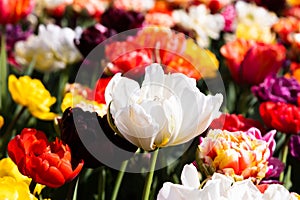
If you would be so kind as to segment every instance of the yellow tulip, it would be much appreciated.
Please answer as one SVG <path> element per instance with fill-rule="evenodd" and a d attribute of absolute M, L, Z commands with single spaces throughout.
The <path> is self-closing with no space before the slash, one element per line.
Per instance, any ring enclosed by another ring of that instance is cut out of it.
<path fill-rule="evenodd" d="M 49 92 L 44 86 L 41 81 L 37 79 L 33 79 L 28 76 L 23 76 L 17 79 L 15 75 L 10 75 L 8 81 L 8 85 L 9 91 L 14 101 L 19 104 L 23 106 L 27 107 L 31 114 L 35 117 L 42 120 L 53 120 L 57 115 L 50 111 L 50 107 L 56 102 L 56 98 L 51 96 Z"/>
<path fill-rule="evenodd" d="M 64 112 L 67 108 L 72 107 L 70 108 L 79 107 L 86 111 L 88 110 L 93 112 L 97 112 L 98 115 L 102 117 L 107 113 L 107 108 L 106 104 L 100 104 L 95 101 L 89 100 L 84 97 L 81 95 L 77 94 L 73 94 L 70 92 L 69 92 L 65 94 L 65 95 L 61 105 L 61 110 Z"/>
<path fill-rule="evenodd" d="M 0 160 L 0 179 L 2 178 L 9 177 L 13 178 L 17 183 L 22 182 L 26 184 L 28 189 L 31 181 L 31 178 L 28 177 L 21 174 L 18 169 L 17 165 L 9 158 L 4 158 Z M 38 193 L 38 195 L 45 186 L 40 184 L 37 184 L 35 188 L 34 193 Z M 0 190 L 0 198 L 1 196 L 1 188 Z M 0 199 L 2 199 L 1 197 Z"/>
<path fill-rule="evenodd" d="M 0 130 L 3 125 L 4 123 L 4 119 L 1 115 L 0 118 Z"/>
<path fill-rule="evenodd" d="M 14 178 L 9 176 L 5 176 L 5 177 L 0 178 L 0 199 L 11 200 L 16 200 L 20 199 L 27 200 L 35 200 L 38 198 L 36 198 L 30 193 L 28 185 L 24 182 L 19 182 L 15 179 Z"/>
<path fill-rule="evenodd" d="M 206 49 L 201 48 L 191 39 L 187 39 L 187 44 L 186 49 L 184 53 L 188 57 L 188 61 L 195 67 L 198 72 L 200 72 L 202 77 L 208 78 L 212 78 L 216 77 L 219 66 L 219 62 L 214 54 L 210 51 Z"/>

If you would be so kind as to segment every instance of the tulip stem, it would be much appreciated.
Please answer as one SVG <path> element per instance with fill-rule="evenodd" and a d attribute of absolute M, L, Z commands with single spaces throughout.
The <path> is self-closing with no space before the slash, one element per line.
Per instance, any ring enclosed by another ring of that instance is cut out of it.
<path fill-rule="evenodd" d="M 116 200 L 119 190 L 124 174 L 125 171 L 128 163 L 128 160 L 124 160 L 121 165 L 120 170 L 118 174 L 116 182 L 114 187 L 113 194 L 111 199 L 114 200 Z"/>
<path fill-rule="evenodd" d="M 7 128 L 7 129 L 4 135 L 3 136 L 3 137 L 7 137 L 15 126 L 15 125 L 23 113 L 26 109 L 26 107 L 24 106 L 20 107 L 18 106 L 13 118 L 13 120 L 12 120 Z"/>
<path fill-rule="evenodd" d="M 5 109 L 6 109 L 6 106 L 4 104 L 4 99 L 8 98 L 7 97 L 7 92 L 6 94 L 7 88 L 7 63 L 6 44 L 6 31 L 5 26 L 2 26 L 1 29 L 1 42 L 0 63 L 0 83 L 1 87 L 0 92 L 0 110 Z"/>
<path fill-rule="evenodd" d="M 106 175 L 106 169 L 104 166 L 100 168 L 99 176 L 98 191 L 98 200 L 105 200 L 105 191 Z"/>
<path fill-rule="evenodd" d="M 288 149 L 288 145 L 290 137 L 289 135 L 287 136 L 286 136 L 284 145 L 283 149 L 281 153 L 281 160 L 285 165 L 286 166 L 287 166 L 286 161 L 287 161 Z M 285 181 L 284 180 L 285 170 L 283 170 L 280 175 L 279 180 L 281 182 Z"/>
<path fill-rule="evenodd" d="M 37 183 L 32 179 L 29 186 L 30 193 L 34 195 L 34 191 Z"/>
<path fill-rule="evenodd" d="M 150 170 L 148 174 L 144 188 L 143 196 L 143 200 L 147 200 L 149 199 L 151 187 L 154 173 L 157 159 L 159 150 L 159 148 L 158 148 L 153 152 L 150 166 Z"/>
<path fill-rule="evenodd" d="M 0 138 L 1 138 L 0 143 L 0 149 L 2 149 L 2 147 L 7 145 L 7 140 L 9 140 L 11 136 L 11 133 L 13 129 L 15 126 L 15 125 L 23 113 L 26 109 L 26 107 L 24 106 L 18 106 L 14 114 L 14 116 L 12 120 L 8 126 L 4 134 Z"/>

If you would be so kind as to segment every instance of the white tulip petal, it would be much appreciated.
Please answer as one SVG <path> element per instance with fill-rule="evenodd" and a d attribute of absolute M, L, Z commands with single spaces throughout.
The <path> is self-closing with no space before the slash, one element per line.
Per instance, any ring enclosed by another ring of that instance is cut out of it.
<path fill-rule="evenodd" d="M 162 106 L 161 107 L 161 103 L 156 101 L 144 101 L 141 105 L 144 109 L 147 114 L 151 117 L 152 122 L 158 124 L 159 129 L 157 133 L 159 134 L 151 136 L 154 138 L 155 138 L 155 142 L 154 142 L 156 146 L 161 147 L 165 145 L 169 140 L 172 134 L 172 132 L 169 132 L 168 125 L 169 123 L 166 115 Z"/>
<path fill-rule="evenodd" d="M 114 75 L 112 79 L 111 79 L 106 87 L 104 97 L 105 95 L 105 100 L 107 105 L 107 107 L 112 100 L 113 93 L 116 86 L 122 77 L 121 78 L 121 73 L 118 73 Z"/>
<path fill-rule="evenodd" d="M 266 190 L 263 195 L 263 200 L 281 200 L 285 199 L 288 200 L 292 199 L 292 195 L 289 192 L 284 186 L 277 184 L 270 184 Z"/>
<path fill-rule="evenodd" d="M 181 181 L 183 186 L 191 187 L 197 189 L 199 189 L 200 185 L 199 177 L 198 176 L 198 172 L 196 168 L 193 164 L 188 164 L 190 165 L 185 165 L 182 171 L 181 176 Z"/>
<path fill-rule="evenodd" d="M 113 89 L 114 91 L 112 94 L 112 98 L 113 100 L 111 106 L 111 113 L 113 117 L 116 111 L 127 106 L 127 105 L 131 104 L 131 99 L 138 98 L 135 96 L 139 93 L 140 89 L 139 84 L 135 81 L 134 80 L 123 77 L 119 79 L 119 80 Z"/>
<path fill-rule="evenodd" d="M 220 180 L 220 195 L 225 197 L 226 195 L 227 197 L 227 191 L 229 191 L 232 184 L 234 182 L 233 179 L 222 174 L 218 173 L 214 173 L 212 177 L 212 180 Z"/>
<path fill-rule="evenodd" d="M 151 116 L 149 116 L 141 106 L 137 104 L 135 104 L 124 108 L 116 112 L 115 119 L 115 123 L 118 129 L 123 136 L 129 141 L 139 147 L 145 150 L 149 151 L 154 149 L 154 143 L 155 137 L 158 133 L 159 129 L 159 125 L 152 120 Z"/>
<path fill-rule="evenodd" d="M 259 200 L 262 198 L 262 194 L 261 193 L 253 183 L 250 179 L 246 179 L 248 180 L 239 181 L 234 183 L 232 187 L 231 186 L 230 191 L 228 195 L 228 198 L 234 200 L 242 200 L 240 199 L 247 200 Z"/>
<path fill-rule="evenodd" d="M 180 98 L 182 96 L 182 92 L 183 92 L 186 90 L 199 91 L 197 87 L 196 86 L 196 80 L 192 78 L 188 78 L 188 77 L 182 74 L 178 73 L 176 73 L 169 75 L 165 75 L 165 82 L 166 88 L 169 88 L 172 92 L 173 95 L 175 95 Z"/>
<path fill-rule="evenodd" d="M 182 110 L 180 102 L 175 96 L 171 96 L 170 98 L 163 101 L 163 108 L 165 113 L 168 120 L 168 132 L 172 133 L 170 139 L 166 145 L 173 142 L 178 137 L 180 129 L 182 122 Z"/>
<path fill-rule="evenodd" d="M 193 200 L 202 199 L 201 196 L 201 192 L 200 190 L 176 184 L 173 184 L 169 182 L 165 183 L 164 182 L 163 186 L 159 192 L 157 198 L 157 200 L 186 200 L 188 199 Z"/>
<path fill-rule="evenodd" d="M 219 200 L 221 197 L 221 181 L 219 180 L 210 180 L 212 181 L 208 181 L 205 186 L 201 191 L 201 199 L 206 200 Z"/>
<path fill-rule="evenodd" d="M 148 98 L 153 99 L 162 98 L 163 93 L 164 89 L 164 72 L 161 66 L 160 65 L 155 63 L 156 64 L 151 64 L 150 66 L 146 67 L 145 72 L 145 78 L 142 84 L 141 90 L 142 92 L 143 98 Z"/>
<path fill-rule="evenodd" d="M 186 142 L 197 136 L 206 130 L 214 118 L 215 119 L 219 114 L 219 109 L 222 103 L 223 99 L 222 94 L 217 94 L 214 96 L 205 96 L 199 93 L 196 99 L 198 100 L 197 103 L 191 104 L 188 98 L 193 96 L 193 94 L 186 92 L 182 99 L 182 100 L 186 102 L 182 102 L 183 115 L 183 119 L 182 126 L 180 130 L 180 134 L 174 143 L 174 145 L 181 144 Z"/>

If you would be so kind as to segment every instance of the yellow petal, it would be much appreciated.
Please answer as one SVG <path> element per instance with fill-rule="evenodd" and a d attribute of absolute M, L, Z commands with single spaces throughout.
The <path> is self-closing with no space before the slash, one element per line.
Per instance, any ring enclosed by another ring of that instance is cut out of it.
<path fill-rule="evenodd" d="M 0 130 L 1 128 L 4 124 L 4 119 L 1 115 L 0 118 Z"/>

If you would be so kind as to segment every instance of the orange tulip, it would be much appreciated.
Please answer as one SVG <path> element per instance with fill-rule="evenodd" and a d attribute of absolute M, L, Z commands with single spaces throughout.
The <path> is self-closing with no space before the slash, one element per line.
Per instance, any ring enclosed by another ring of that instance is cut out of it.
<path fill-rule="evenodd" d="M 261 83 L 268 75 L 273 73 L 277 73 L 281 67 L 286 57 L 286 50 L 284 46 L 279 44 L 268 44 L 260 42 L 251 41 L 240 39 L 235 40 L 235 41 L 228 43 L 221 47 L 220 52 L 225 58 L 229 69 L 232 76 L 236 82 L 241 83 L 253 85 Z"/>
<path fill-rule="evenodd" d="M 199 157 L 205 165 L 212 166 L 215 171 L 232 177 L 236 180 L 241 180 L 249 178 L 253 181 L 257 183 L 266 176 L 269 169 L 268 166 L 268 161 L 272 154 L 275 148 L 275 141 L 274 139 L 275 131 L 271 131 L 262 137 L 261 133 L 257 128 L 252 128 L 245 132 L 241 131 L 231 132 L 224 130 L 223 131 L 219 129 L 210 130 L 205 138 L 200 138 L 200 144 L 198 147 L 199 153 Z"/>
<path fill-rule="evenodd" d="M 4 25 L 5 24 L 10 24 L 16 23 L 21 19 L 28 15 L 33 9 L 34 5 L 34 1 L 32 0 L 1 0 L 0 3 L 0 24 Z"/>
<path fill-rule="evenodd" d="M 8 154 L 10 157 L 18 167 L 19 171 L 23 174 L 31 178 L 36 182 L 45 185 L 49 187 L 55 188 L 59 187 L 72 180 L 78 175 L 81 170 L 83 166 L 83 160 L 80 161 L 72 159 L 71 151 L 68 145 L 63 144 L 62 141 L 57 139 L 53 142 L 49 142 L 45 134 L 41 131 L 34 129 L 24 128 L 21 133 L 11 140 L 8 145 Z"/>

